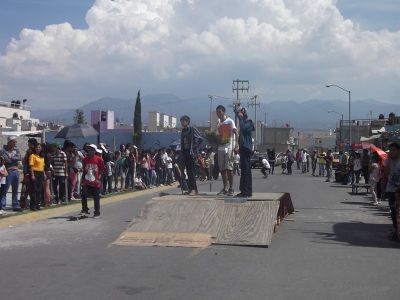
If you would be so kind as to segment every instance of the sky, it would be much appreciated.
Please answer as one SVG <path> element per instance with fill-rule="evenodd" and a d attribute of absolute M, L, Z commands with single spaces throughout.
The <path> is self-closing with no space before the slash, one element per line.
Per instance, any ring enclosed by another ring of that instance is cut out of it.
<path fill-rule="evenodd" d="M 399 102 L 400 86 L 400 1 L 393 0 L 171 0 L 0 0 L 0 101 L 27 98 L 31 105 L 50 109 L 73 108 L 105 96 L 134 98 L 138 89 L 144 94 L 171 93 L 184 98 L 202 97 L 206 100 L 208 94 L 232 97 L 232 79 L 250 80 L 250 95 L 257 95 L 260 102 L 277 101 L 305 101 L 311 99 L 347 99 L 347 95 L 337 88 L 325 88 L 326 83 L 337 84 L 352 91 L 353 100 L 372 99 L 393 103 Z"/>

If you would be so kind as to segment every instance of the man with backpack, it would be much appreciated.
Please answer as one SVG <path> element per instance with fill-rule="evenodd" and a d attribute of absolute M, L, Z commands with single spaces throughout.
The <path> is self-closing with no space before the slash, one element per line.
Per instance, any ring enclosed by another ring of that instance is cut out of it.
<path fill-rule="evenodd" d="M 180 118 L 180 121 L 182 126 L 181 139 L 181 149 L 186 170 L 188 178 L 188 194 L 192 196 L 197 195 L 198 193 L 195 176 L 195 159 L 197 156 L 199 147 L 202 141 L 200 134 L 196 128 L 190 125 L 190 116 L 185 115 Z"/>

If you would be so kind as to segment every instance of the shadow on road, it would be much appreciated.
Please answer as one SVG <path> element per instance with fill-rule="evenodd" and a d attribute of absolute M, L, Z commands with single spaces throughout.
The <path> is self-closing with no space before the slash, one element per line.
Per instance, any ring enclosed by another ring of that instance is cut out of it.
<path fill-rule="evenodd" d="M 388 234 L 392 227 L 388 224 L 374 224 L 359 222 L 346 222 L 344 223 L 336 223 L 333 227 L 333 233 L 328 233 L 318 232 L 314 233 L 321 238 L 326 242 L 334 242 L 343 243 L 354 246 L 366 247 L 387 248 L 400 248 L 400 242 L 389 241 Z"/>

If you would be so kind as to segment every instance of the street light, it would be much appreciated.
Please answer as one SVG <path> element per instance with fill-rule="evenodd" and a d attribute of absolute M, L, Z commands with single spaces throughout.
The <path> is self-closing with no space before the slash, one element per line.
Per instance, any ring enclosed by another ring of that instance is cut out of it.
<path fill-rule="evenodd" d="M 343 122 L 343 114 L 340 113 L 334 110 L 328 110 L 328 113 L 334 113 L 341 116 L 340 128 L 339 137 L 339 142 L 340 140 L 339 146 L 339 148 L 342 142 L 342 136 L 341 131 L 342 133 L 342 127 L 341 129 Z"/>
<path fill-rule="evenodd" d="M 348 108 L 348 112 L 349 132 L 349 146 L 351 147 L 352 138 L 351 137 L 351 91 L 344 88 L 338 85 L 334 84 L 330 84 L 326 85 L 327 88 L 332 87 L 336 87 L 342 90 L 347 93 L 348 93 L 348 102 L 349 100 Z"/>

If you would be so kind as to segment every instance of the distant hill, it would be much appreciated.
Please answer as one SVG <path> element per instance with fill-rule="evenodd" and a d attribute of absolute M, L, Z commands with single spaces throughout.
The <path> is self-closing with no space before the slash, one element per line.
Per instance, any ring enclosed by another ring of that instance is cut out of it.
<path fill-rule="evenodd" d="M 321 100 L 316 99 L 303 102 L 287 101 L 262 103 L 260 108 L 258 108 L 258 119 L 264 121 L 265 113 L 267 113 L 267 123 L 281 126 L 289 123 L 292 127 L 308 129 L 328 129 L 334 127 L 336 121 L 341 117 L 332 113 L 328 113 L 328 110 L 333 110 L 344 114 L 344 119 L 348 119 L 348 102 L 335 100 Z M 194 123 L 203 125 L 209 120 L 210 112 L 210 103 L 207 97 L 198 97 L 187 99 L 183 99 L 171 94 L 156 94 L 142 96 L 142 112 L 143 122 L 147 123 L 149 111 L 156 111 L 179 117 L 184 114 L 190 115 Z M 79 109 L 83 110 L 88 121 L 90 121 L 90 114 L 91 110 L 114 110 L 116 119 L 122 122 L 132 124 L 135 101 L 134 99 L 122 99 L 109 97 L 105 97 L 81 106 Z M 371 110 L 374 119 L 382 112 L 386 117 L 390 111 L 400 115 L 400 104 L 393 104 L 380 102 L 369 99 L 368 100 L 352 101 L 352 118 L 356 118 L 369 119 Z M 74 110 L 34 110 L 32 112 L 32 116 L 46 121 L 56 120 L 65 123 L 71 123 L 74 115 Z M 213 111 L 218 104 L 226 105 L 228 114 L 232 115 L 231 108 L 228 107 L 231 101 L 223 99 L 214 100 Z M 248 109 L 251 118 L 254 118 L 254 110 Z"/>

